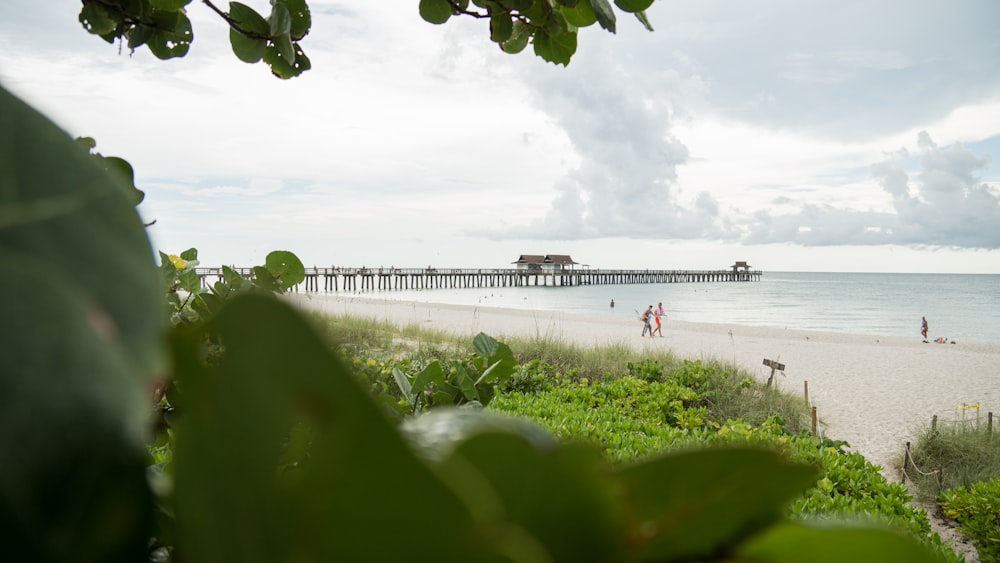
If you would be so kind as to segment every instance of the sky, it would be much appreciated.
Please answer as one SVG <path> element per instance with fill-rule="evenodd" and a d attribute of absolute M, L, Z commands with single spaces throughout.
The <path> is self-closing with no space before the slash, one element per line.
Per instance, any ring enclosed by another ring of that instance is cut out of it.
<path fill-rule="evenodd" d="M 436 26 L 420 20 L 416 0 L 310 0 L 314 25 L 301 44 L 313 68 L 295 79 L 280 81 L 262 64 L 242 64 L 230 51 L 226 24 L 199 0 L 186 7 L 195 32 L 189 55 L 159 62 L 144 47 L 134 52 L 86 33 L 78 22 L 80 0 L 3 0 L 0 4 L 0 82 L 72 135 L 94 137 L 98 153 L 128 159 L 147 198 L 139 207 L 155 249 L 172 255 L 196 246 L 202 265 L 256 265 L 272 250 L 293 250 L 307 266 L 504 268 L 523 254 L 567 254 L 589 268 L 724 269 L 741 260 L 764 271 L 1000 273 L 1000 4 L 995 0 L 874 0 L 863 2 L 800 0 L 657 0 L 647 13 L 655 31 L 649 32 L 634 18 L 620 11 L 616 35 L 594 26 L 580 30 L 578 50 L 568 67 L 546 63 L 529 51 L 508 56 L 489 41 L 487 22 L 463 16 Z M 267 0 L 243 0 L 263 14 L 270 10 Z"/>

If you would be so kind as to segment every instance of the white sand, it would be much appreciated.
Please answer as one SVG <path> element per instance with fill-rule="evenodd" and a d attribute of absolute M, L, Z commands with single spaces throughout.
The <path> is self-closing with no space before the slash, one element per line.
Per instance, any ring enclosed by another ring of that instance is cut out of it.
<path fill-rule="evenodd" d="M 506 336 L 539 336 L 588 345 L 627 343 L 639 350 L 667 350 L 685 359 L 716 359 L 739 366 L 766 382 L 771 369 L 761 364 L 764 358 L 780 361 L 787 367 L 775 376 L 775 383 L 782 389 L 802 396 L 807 380 L 810 403 L 817 408 L 822 433 L 831 438 L 845 440 L 872 463 L 882 466 L 887 479 L 899 479 L 898 472 L 891 468 L 900 464 L 907 441 L 913 441 L 935 414 L 943 421 L 980 417 L 983 425 L 990 410 L 1000 418 L 1000 343 L 925 344 L 916 338 L 880 337 L 744 326 L 665 321 L 663 338 L 641 338 L 641 322 L 629 318 L 432 304 L 333 294 L 293 294 L 289 298 L 307 308 L 337 315 L 364 316 L 388 320 L 402 327 L 412 324 L 471 337 L 481 331 L 501 340 Z M 961 409 L 958 404 L 980 404 L 980 409 Z"/>

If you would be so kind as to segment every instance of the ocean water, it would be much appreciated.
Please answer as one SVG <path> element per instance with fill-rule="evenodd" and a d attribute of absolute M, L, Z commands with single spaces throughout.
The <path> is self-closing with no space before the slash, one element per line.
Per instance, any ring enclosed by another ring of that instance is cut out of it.
<path fill-rule="evenodd" d="M 758 326 L 846 333 L 920 338 L 921 316 L 928 317 L 930 339 L 942 336 L 955 341 L 1000 342 L 1000 275 L 765 272 L 760 282 L 734 282 L 525 287 L 399 290 L 377 290 L 358 293 L 370 298 L 520 309 L 544 312 L 556 310 L 633 318 L 647 306 L 662 302 L 670 320 Z M 612 298 L 617 303 L 614 309 L 608 307 Z"/>

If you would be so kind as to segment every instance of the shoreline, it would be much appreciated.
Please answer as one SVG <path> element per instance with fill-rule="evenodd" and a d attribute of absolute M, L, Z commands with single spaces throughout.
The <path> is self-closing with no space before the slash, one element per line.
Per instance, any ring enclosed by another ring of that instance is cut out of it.
<path fill-rule="evenodd" d="M 285 295 L 289 301 L 305 309 L 331 314 L 374 318 L 402 326 L 415 325 L 470 338 L 482 331 L 500 340 L 512 336 L 550 338 L 590 346 L 625 343 L 640 352 L 645 350 L 668 351 L 685 360 L 715 360 L 741 368 L 763 382 L 770 376 L 770 368 L 762 364 L 765 358 L 786 364 L 785 372 L 775 373 L 774 385 L 785 391 L 802 397 L 807 380 L 810 403 L 816 407 L 822 435 L 850 443 L 850 450 L 861 453 L 890 479 L 900 480 L 894 468 L 901 461 L 907 441 L 914 441 L 936 414 L 941 422 L 1000 414 L 1000 343 L 969 342 L 956 344 L 923 343 L 918 339 L 747 326 L 665 320 L 662 337 L 640 337 L 641 325 L 636 319 L 559 311 L 539 311 L 404 301 L 353 296 L 303 293 Z M 979 410 L 959 408 L 963 404 L 980 404 Z"/>

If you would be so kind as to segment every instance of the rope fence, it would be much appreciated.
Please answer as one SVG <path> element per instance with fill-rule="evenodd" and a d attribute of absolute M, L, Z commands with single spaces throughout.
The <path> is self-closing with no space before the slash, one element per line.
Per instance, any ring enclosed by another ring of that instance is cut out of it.
<path fill-rule="evenodd" d="M 932 416 L 930 434 L 933 438 L 939 433 L 939 426 L 948 426 L 953 429 L 961 432 L 970 431 L 977 432 L 982 431 L 982 425 L 985 418 L 985 432 L 988 438 L 992 438 L 993 426 L 993 412 L 987 412 L 985 417 L 980 414 L 980 403 L 957 403 L 956 412 L 961 411 L 961 418 L 957 417 L 953 420 L 942 420 L 936 415 Z M 943 486 L 943 476 L 941 468 L 929 471 L 922 470 L 914 461 L 911 451 L 911 442 L 907 441 L 905 445 L 905 449 L 902 470 L 902 479 L 904 483 L 908 480 L 913 483 L 915 476 L 926 477 L 936 477 L 939 493 Z M 975 417 L 966 416 L 969 410 L 976 410 Z"/>

